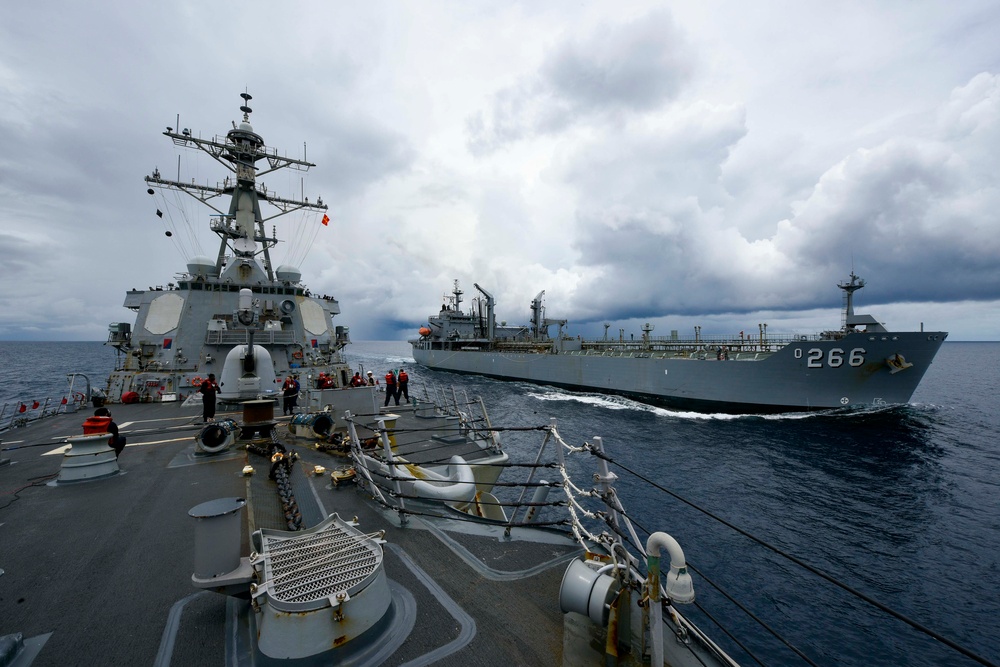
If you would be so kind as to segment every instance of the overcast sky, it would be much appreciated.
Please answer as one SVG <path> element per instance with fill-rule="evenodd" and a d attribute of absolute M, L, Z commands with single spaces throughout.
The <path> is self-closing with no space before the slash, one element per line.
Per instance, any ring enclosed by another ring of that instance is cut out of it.
<path fill-rule="evenodd" d="M 209 210 L 189 198 L 146 194 L 145 176 L 158 167 L 165 177 L 180 177 L 214 185 L 229 173 L 200 153 L 177 150 L 161 131 L 177 122 L 205 138 L 226 132 L 240 117 L 241 91 L 253 95 L 251 123 L 271 148 L 318 164 L 305 176 L 286 170 L 262 181 L 286 197 L 324 197 L 332 223 L 322 228 L 316 215 L 293 214 L 273 221 L 283 242 L 273 253 L 274 262 L 298 265 L 311 291 L 337 296 L 354 340 L 405 339 L 437 311 L 455 278 L 471 299 L 476 281 L 497 298 L 499 319 L 525 323 L 531 298 L 546 289 L 547 317 L 570 319 L 570 333 L 631 332 L 650 321 L 657 334 L 753 330 L 766 321 L 769 332 L 807 333 L 840 326 L 840 282 L 853 269 L 869 283 L 857 296 L 858 307 L 900 330 L 948 330 L 952 340 L 1000 340 L 1000 3 L 990 2 L 542 2 L 180 3 L 39 2 L 7 6 L 0 29 L 0 340 L 105 340 L 108 323 L 135 319 L 122 305 L 126 289 L 168 284 L 194 254 L 216 255 L 218 238 L 208 230 Z"/>

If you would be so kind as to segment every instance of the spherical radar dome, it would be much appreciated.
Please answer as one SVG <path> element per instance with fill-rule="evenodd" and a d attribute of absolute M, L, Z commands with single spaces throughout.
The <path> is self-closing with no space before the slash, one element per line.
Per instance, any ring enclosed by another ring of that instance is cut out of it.
<path fill-rule="evenodd" d="M 301 271 L 296 267 L 289 265 L 281 265 L 277 267 L 276 272 L 277 277 L 280 281 L 294 283 L 298 283 L 301 279 Z"/>
<path fill-rule="evenodd" d="M 215 261 L 209 257 L 201 255 L 197 255 L 188 260 L 187 267 L 189 273 L 196 276 L 202 276 L 214 274 L 215 270 Z"/>

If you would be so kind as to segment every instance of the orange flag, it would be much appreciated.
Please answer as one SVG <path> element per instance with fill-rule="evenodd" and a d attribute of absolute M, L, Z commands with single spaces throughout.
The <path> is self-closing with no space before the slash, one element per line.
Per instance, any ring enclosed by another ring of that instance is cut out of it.
<path fill-rule="evenodd" d="M 322 224 L 327 227 L 330 220 L 329 216 L 325 213 L 322 219 Z"/>

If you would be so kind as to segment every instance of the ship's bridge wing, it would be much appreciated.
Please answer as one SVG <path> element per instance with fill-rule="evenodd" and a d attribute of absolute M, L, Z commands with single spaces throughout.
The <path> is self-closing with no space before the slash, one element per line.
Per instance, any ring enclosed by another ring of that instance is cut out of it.
<path fill-rule="evenodd" d="M 126 298 L 123 307 L 134 310 L 138 310 L 142 303 L 142 298 L 145 292 L 142 290 L 129 290 L 126 295 Z"/>
<path fill-rule="evenodd" d="M 879 322 L 876 318 L 868 314 L 859 314 L 855 315 L 851 314 L 846 320 L 846 324 L 848 328 L 865 327 L 866 331 L 873 332 L 883 332 L 887 331 L 883 323 Z"/>

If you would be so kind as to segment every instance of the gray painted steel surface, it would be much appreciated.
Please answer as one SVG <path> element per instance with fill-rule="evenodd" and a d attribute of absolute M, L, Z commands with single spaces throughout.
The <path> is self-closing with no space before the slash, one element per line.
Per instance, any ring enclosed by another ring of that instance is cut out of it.
<path fill-rule="evenodd" d="M 170 129 L 163 133 L 179 146 L 201 150 L 233 173 L 218 187 L 165 178 L 157 171 L 145 178 L 151 189 L 175 190 L 198 199 L 215 212 L 208 224 L 221 239 L 217 259 L 200 256 L 189 258 L 187 269 L 166 286 L 128 290 L 123 306 L 136 312 L 134 325 L 124 322 L 110 324 L 108 343 L 119 351 L 117 367 L 108 380 L 107 394 L 114 401 L 133 391 L 141 401 L 178 401 L 198 391 L 199 381 L 213 372 L 222 383 L 220 397 L 237 390 L 223 381 L 222 368 L 231 349 L 256 345 L 267 351 L 273 371 L 265 375 L 270 385 L 255 389 L 255 394 L 278 395 L 285 375 L 299 374 L 301 383 L 316 383 L 320 373 L 330 376 L 333 387 L 347 386 L 350 370 L 341 351 L 349 342 L 348 328 L 333 325 L 333 318 L 340 313 L 339 303 L 332 296 L 312 294 L 301 281 L 301 273 L 293 266 L 271 266 L 270 250 L 279 240 L 265 230 L 265 223 L 284 214 L 301 210 L 326 211 L 322 199 L 298 201 L 278 197 L 257 182 L 258 174 L 289 168 L 305 172 L 313 163 L 279 156 L 277 150 L 267 147 L 249 123 L 250 108 L 243 106 L 243 122 L 219 138 L 203 139 Z M 264 202 L 279 211 L 265 219 L 261 209 Z M 241 303 L 240 289 L 250 289 L 249 303 Z M 229 198 L 229 207 L 217 207 L 214 198 Z M 264 160 L 269 168 L 252 166 Z"/>
<path fill-rule="evenodd" d="M 729 412 L 772 412 L 826 409 L 850 406 L 880 406 L 907 403 L 948 334 L 944 332 L 891 332 L 871 316 L 853 313 L 852 294 L 864 284 L 853 273 L 850 282 L 839 285 L 845 292 L 844 328 L 811 336 L 767 336 L 763 329 L 759 336 L 718 339 L 653 338 L 646 327 L 640 340 L 582 340 L 561 334 L 566 320 L 545 320 L 541 306 L 541 293 L 532 304 L 532 324 L 519 327 L 496 326 L 492 297 L 486 291 L 486 312 L 460 312 L 461 292 L 456 285 L 451 302 L 421 330 L 421 338 L 410 341 L 415 361 L 430 368 L 557 386 L 572 390 L 605 392 L 672 407 Z M 546 329 L 558 323 L 560 334 L 550 338 Z"/>

